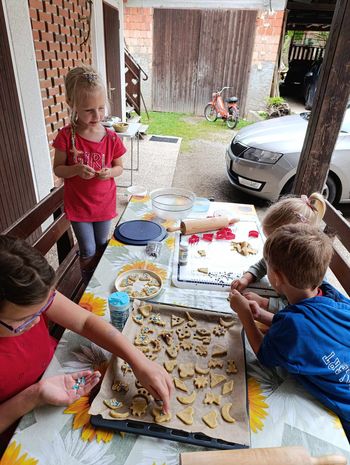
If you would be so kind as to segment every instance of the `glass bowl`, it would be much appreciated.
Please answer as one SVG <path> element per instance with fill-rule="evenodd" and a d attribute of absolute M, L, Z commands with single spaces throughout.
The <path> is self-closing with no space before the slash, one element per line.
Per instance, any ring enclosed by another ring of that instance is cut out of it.
<path fill-rule="evenodd" d="M 188 190 L 180 188 L 162 188 L 151 191 L 150 195 L 153 212 L 160 218 L 168 220 L 180 220 L 188 216 L 192 209 L 195 198 L 195 194 Z"/>

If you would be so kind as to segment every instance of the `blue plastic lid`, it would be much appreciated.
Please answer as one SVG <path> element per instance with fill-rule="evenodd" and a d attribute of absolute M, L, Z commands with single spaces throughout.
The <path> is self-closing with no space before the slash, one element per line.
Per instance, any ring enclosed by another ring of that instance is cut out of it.
<path fill-rule="evenodd" d="M 155 222 L 147 220 L 134 220 L 132 221 L 127 221 L 118 225 L 115 229 L 114 236 L 117 240 L 126 244 L 135 245 L 146 245 L 150 241 L 160 241 L 164 239 L 167 235 L 165 228 L 159 224 Z"/>
<path fill-rule="evenodd" d="M 113 292 L 108 298 L 108 303 L 114 306 L 124 306 L 130 303 L 130 300 L 129 295 L 125 292 Z"/>

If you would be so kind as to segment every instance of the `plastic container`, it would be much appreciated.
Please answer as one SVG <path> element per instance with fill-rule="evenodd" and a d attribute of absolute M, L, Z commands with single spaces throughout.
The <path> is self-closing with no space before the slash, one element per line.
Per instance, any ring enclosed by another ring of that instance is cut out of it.
<path fill-rule="evenodd" d="M 150 193 L 152 204 L 152 209 L 158 217 L 167 220 L 181 220 L 187 217 L 192 210 L 193 203 L 196 197 L 194 193 L 186 189 L 182 189 L 178 187 L 168 187 L 160 189 L 156 189 Z"/>
<path fill-rule="evenodd" d="M 130 300 L 129 295 L 125 292 L 114 292 L 108 297 L 108 301 L 110 313 L 111 323 L 115 327 L 120 331 L 122 331 L 129 315 L 130 305 Z"/>
<path fill-rule="evenodd" d="M 182 266 L 187 264 L 188 260 L 188 252 L 189 248 L 188 244 L 180 243 L 179 248 L 179 265 Z"/>

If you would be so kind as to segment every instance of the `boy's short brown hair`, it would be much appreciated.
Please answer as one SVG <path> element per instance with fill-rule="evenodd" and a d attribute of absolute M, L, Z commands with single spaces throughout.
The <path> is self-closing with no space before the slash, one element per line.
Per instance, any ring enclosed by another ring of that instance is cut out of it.
<path fill-rule="evenodd" d="M 317 228 L 306 224 L 299 223 L 282 226 L 276 229 L 267 239 L 264 246 L 264 257 L 268 265 L 275 271 L 282 272 L 292 286 L 299 289 L 314 289 L 321 283 L 331 260 L 333 252 L 332 240 L 324 233 Z"/>

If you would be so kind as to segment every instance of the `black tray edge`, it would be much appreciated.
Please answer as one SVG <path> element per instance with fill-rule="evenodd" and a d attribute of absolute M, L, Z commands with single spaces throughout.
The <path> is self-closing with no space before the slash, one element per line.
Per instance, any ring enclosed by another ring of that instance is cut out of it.
<path fill-rule="evenodd" d="M 90 419 L 91 424 L 95 427 L 107 429 L 115 431 L 119 431 L 153 437 L 161 439 L 176 441 L 199 446 L 224 450 L 241 449 L 249 448 L 249 446 L 235 443 L 231 443 L 218 439 L 212 438 L 201 433 L 191 433 L 180 430 L 165 427 L 160 425 L 131 420 L 117 420 L 119 421 L 105 419 L 100 415 L 92 415 Z"/>

